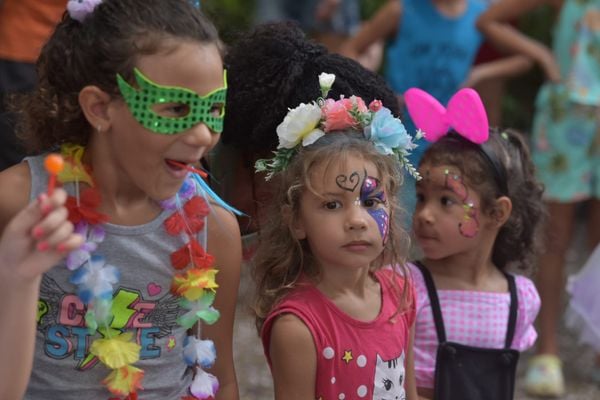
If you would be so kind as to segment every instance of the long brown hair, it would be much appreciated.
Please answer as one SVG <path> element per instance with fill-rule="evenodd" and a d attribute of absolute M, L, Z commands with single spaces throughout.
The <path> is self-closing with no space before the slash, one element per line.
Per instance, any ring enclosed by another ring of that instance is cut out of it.
<path fill-rule="evenodd" d="M 254 307 L 257 329 L 260 331 L 267 316 L 273 308 L 289 291 L 297 286 L 301 275 L 318 282 L 320 271 L 313 258 L 306 240 L 297 240 L 292 232 L 293 221 L 298 218 L 302 193 L 307 190 L 313 190 L 310 179 L 311 173 L 317 166 L 323 165 L 327 168 L 336 163 L 342 163 L 349 155 L 356 155 L 374 164 L 383 180 L 390 205 L 390 219 L 389 236 L 382 253 L 371 266 L 373 272 L 388 264 L 401 269 L 404 276 L 408 277 L 405 265 L 409 244 L 408 234 L 400 227 L 401 211 L 397 197 L 402 180 L 401 170 L 398 161 L 392 156 L 380 154 L 372 144 L 357 132 L 328 133 L 312 145 L 303 148 L 294 157 L 285 171 L 280 174 L 278 182 L 279 186 L 269 212 L 270 218 L 260 233 L 259 246 L 253 261 L 254 267 L 254 276 L 257 286 L 257 296 Z M 406 305 L 408 279 L 405 279 L 404 288 L 397 288 L 399 310 Z"/>

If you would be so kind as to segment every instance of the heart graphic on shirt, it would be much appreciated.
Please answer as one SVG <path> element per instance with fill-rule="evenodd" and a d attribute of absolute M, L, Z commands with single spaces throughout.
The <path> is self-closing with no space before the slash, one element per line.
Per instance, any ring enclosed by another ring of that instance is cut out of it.
<path fill-rule="evenodd" d="M 161 293 L 162 289 L 163 288 L 159 285 L 155 283 L 152 282 L 147 285 L 147 291 L 150 296 L 155 296 Z"/>

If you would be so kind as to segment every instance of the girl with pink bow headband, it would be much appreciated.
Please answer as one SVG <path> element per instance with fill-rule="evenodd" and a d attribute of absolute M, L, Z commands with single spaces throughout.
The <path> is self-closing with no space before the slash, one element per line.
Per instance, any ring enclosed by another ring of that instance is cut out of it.
<path fill-rule="evenodd" d="M 506 272 L 508 265 L 529 268 L 536 253 L 543 213 L 541 198 L 542 186 L 535 180 L 528 149 L 523 139 L 515 132 L 490 130 L 484 108 L 478 93 L 471 89 L 462 89 L 451 98 L 446 109 L 425 91 L 412 88 L 405 93 L 406 104 L 412 120 L 431 144 L 420 161 L 418 171 L 422 178 L 416 184 L 417 203 L 412 222 L 414 238 L 424 257 L 409 265 L 417 294 L 417 314 L 415 344 L 415 371 L 419 395 L 436 400 L 512 399 L 518 354 L 533 345 L 537 334 L 532 326 L 541 303 L 532 281 L 522 276 L 515 276 Z M 457 359 L 470 360 L 460 367 L 455 363 Z"/>

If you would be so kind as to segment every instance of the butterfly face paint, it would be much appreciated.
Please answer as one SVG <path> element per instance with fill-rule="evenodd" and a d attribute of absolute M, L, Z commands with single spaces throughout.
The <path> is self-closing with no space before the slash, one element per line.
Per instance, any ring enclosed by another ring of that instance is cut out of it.
<path fill-rule="evenodd" d="M 449 189 L 457 195 L 462 202 L 462 206 L 464 211 L 463 221 L 459 222 L 458 229 L 460 234 L 467 238 L 471 238 L 476 236 L 479 230 L 479 222 L 478 217 L 479 213 L 479 209 L 475 206 L 473 201 L 469 197 L 469 192 L 460 175 L 451 173 L 448 169 L 444 169 L 445 179 L 445 187 Z"/>
<path fill-rule="evenodd" d="M 386 195 L 380 181 L 376 178 L 368 176 L 365 169 L 361 179 L 361 174 L 357 172 L 352 172 L 349 176 L 345 175 L 338 175 L 335 180 L 338 187 L 346 191 L 354 192 L 362 180 L 359 197 L 354 200 L 354 206 L 366 207 L 368 213 L 376 222 L 384 243 L 386 242 L 389 229 L 389 215 L 385 209 L 379 205 L 387 205 Z"/>
<path fill-rule="evenodd" d="M 117 73 L 117 81 L 120 91 L 129 109 L 137 121 L 147 129 L 159 134 L 172 135 L 185 131 L 202 122 L 214 133 L 221 133 L 223 129 L 223 123 L 225 111 L 225 102 L 227 90 L 226 71 L 223 76 L 223 87 L 217 89 L 206 95 L 202 96 L 187 88 L 167 86 L 163 86 L 153 82 L 145 76 L 136 68 L 134 72 L 136 81 L 139 89 L 134 88 Z M 162 104 L 171 104 L 183 110 L 184 115 L 176 117 L 162 115 L 153 108 Z"/>
<path fill-rule="evenodd" d="M 366 171 L 365 172 L 365 177 L 362 184 L 360 194 L 360 204 L 367 207 L 367 211 L 377 224 L 384 243 L 386 243 L 389 230 L 389 215 L 385 208 L 378 206 L 387 204 L 386 194 L 379 180 L 373 177 L 367 176 Z"/>

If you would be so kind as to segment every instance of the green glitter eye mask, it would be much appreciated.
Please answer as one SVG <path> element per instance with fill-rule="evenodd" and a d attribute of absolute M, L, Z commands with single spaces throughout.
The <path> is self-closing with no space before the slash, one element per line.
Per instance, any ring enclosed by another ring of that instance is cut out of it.
<path fill-rule="evenodd" d="M 214 133 L 221 133 L 223 129 L 223 123 L 225 112 L 225 103 L 227 88 L 226 70 L 224 71 L 223 86 L 204 96 L 200 96 L 195 92 L 186 88 L 160 85 L 152 81 L 135 68 L 134 72 L 136 81 L 140 89 L 133 88 L 121 75 L 117 73 L 117 82 L 121 93 L 129 109 L 135 118 L 141 125 L 155 133 L 169 135 L 180 133 L 202 122 Z"/>

